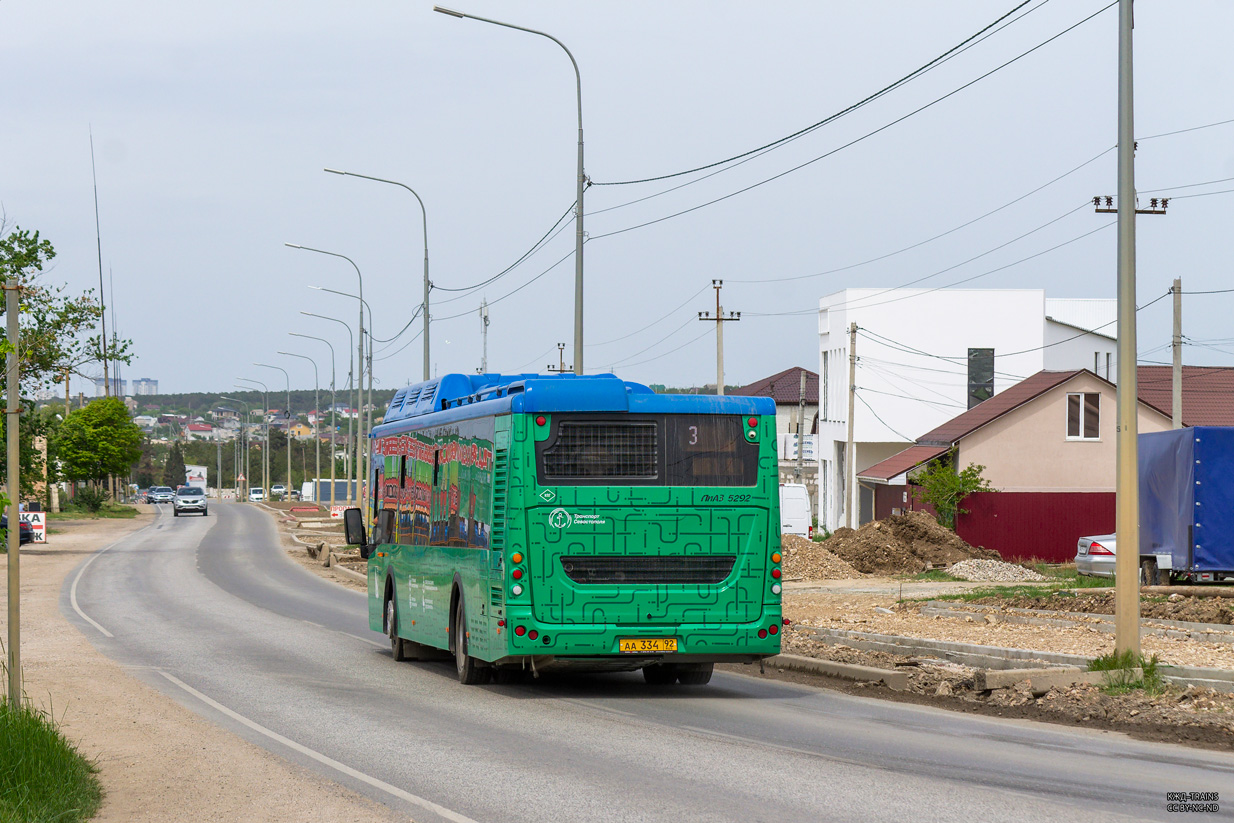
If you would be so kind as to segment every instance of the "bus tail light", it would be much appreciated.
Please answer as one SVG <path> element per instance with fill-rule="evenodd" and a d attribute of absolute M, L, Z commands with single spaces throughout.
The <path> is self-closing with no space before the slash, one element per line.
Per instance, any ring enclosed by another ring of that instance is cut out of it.
<path fill-rule="evenodd" d="M 519 625 L 514 630 L 515 634 L 520 637 L 524 636 L 526 633 L 526 629 L 523 625 Z"/>
<path fill-rule="evenodd" d="M 520 584 L 515 584 L 511 589 L 511 594 L 514 596 L 520 596 L 523 592 L 523 588 Z"/>
<path fill-rule="evenodd" d="M 779 583 L 775 583 L 771 588 L 772 593 L 778 595 L 781 593 L 782 589 L 781 585 Z"/>
<path fill-rule="evenodd" d="M 781 576 L 781 570 L 778 568 L 776 568 L 771 570 L 771 576 L 776 579 L 779 579 Z"/>
<path fill-rule="evenodd" d="M 758 632 L 758 636 L 760 639 L 764 639 L 767 637 L 768 633 L 766 629 L 760 629 Z"/>
<path fill-rule="evenodd" d="M 757 427 L 758 421 L 757 417 L 750 417 L 747 422 L 749 427 L 753 429 Z"/>
<path fill-rule="evenodd" d="M 523 572 L 520 568 L 516 568 L 512 571 L 511 576 L 516 580 L 520 580 L 523 576 Z"/>
<path fill-rule="evenodd" d="M 528 632 L 528 638 L 531 640 L 536 640 L 539 636 L 537 630 L 533 629 Z"/>
<path fill-rule="evenodd" d="M 778 552 L 774 552 L 771 556 L 772 563 L 780 563 L 782 559 L 782 555 Z"/>
<path fill-rule="evenodd" d="M 768 628 L 768 632 L 772 635 L 776 635 L 778 632 L 778 626 L 773 623 Z"/>

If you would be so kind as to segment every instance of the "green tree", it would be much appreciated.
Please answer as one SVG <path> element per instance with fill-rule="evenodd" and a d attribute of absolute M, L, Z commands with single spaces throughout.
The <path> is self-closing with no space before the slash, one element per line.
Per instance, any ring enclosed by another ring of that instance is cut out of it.
<path fill-rule="evenodd" d="M 185 460 L 179 443 L 173 443 L 169 451 L 163 474 L 163 484 L 175 488 L 184 484 L 186 480 Z"/>
<path fill-rule="evenodd" d="M 158 485 L 159 471 L 155 461 L 155 449 L 146 439 L 141 446 L 141 455 L 132 468 L 132 480 L 141 488 L 148 488 L 153 485 Z"/>
<path fill-rule="evenodd" d="M 940 524 L 954 531 L 956 515 L 968 512 L 960 507 L 967 495 L 977 492 L 996 491 L 981 475 L 986 467 L 979 464 L 970 464 L 958 473 L 954 468 L 957 454 L 954 449 L 945 455 L 929 463 L 926 468 L 913 479 L 914 483 L 922 488 L 924 501 L 931 505 L 937 513 Z"/>
<path fill-rule="evenodd" d="M 78 481 L 100 481 L 111 475 L 126 475 L 132 465 L 141 455 L 142 432 L 132 421 L 122 400 L 113 397 L 93 401 L 81 409 L 71 412 L 59 427 L 56 450 L 63 476 L 67 479 Z"/>

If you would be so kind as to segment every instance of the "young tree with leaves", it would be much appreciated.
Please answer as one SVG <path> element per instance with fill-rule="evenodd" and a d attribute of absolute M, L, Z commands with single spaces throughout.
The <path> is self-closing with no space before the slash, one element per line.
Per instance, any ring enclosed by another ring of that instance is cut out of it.
<path fill-rule="evenodd" d="M 954 531 L 957 514 L 969 513 L 960 507 L 964 499 L 972 493 L 994 491 L 988 480 L 981 476 L 986 466 L 971 463 L 958 473 L 955 469 L 957 453 L 954 449 L 930 463 L 911 481 L 922 488 L 924 501 L 933 507 L 937 513 L 940 524 Z"/>

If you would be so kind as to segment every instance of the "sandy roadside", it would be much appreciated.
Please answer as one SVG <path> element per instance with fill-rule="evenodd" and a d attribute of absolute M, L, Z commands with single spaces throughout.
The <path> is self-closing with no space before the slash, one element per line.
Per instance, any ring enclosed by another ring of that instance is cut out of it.
<path fill-rule="evenodd" d="M 64 579 L 87 555 L 150 523 L 153 515 L 144 514 L 134 521 L 104 520 L 52 525 L 63 533 L 52 535 L 46 547 L 23 549 L 21 561 L 22 655 L 25 691 L 37 706 L 51 707 L 65 734 L 98 764 L 106 796 L 97 821 L 168 821 L 186 823 L 201 821 L 404 821 L 385 807 L 284 760 L 208 722 L 133 677 L 96 650 L 79 631 L 60 614 L 58 603 Z M 0 592 L 7 586 L 7 556 L 0 554 Z M 7 633 L 6 610 L 0 613 L 0 630 Z"/>

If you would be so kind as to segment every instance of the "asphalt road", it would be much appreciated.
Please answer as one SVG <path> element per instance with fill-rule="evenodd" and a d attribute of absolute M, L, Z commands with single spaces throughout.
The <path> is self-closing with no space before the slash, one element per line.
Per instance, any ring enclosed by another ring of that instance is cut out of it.
<path fill-rule="evenodd" d="M 507 686 L 463 687 L 456 681 L 451 663 L 394 663 L 384 637 L 367 629 L 365 597 L 307 572 L 284 555 L 269 516 L 248 506 L 211 504 L 210 517 L 172 518 L 168 509 L 149 527 L 86 560 L 66 581 L 61 608 L 101 650 L 176 700 L 251 741 L 422 821 L 777 821 L 1072 821 L 1177 819 L 1165 810 L 1166 791 L 1220 791 L 1224 805 L 1211 819 L 1234 818 L 1234 755 L 1138 742 L 1119 735 L 972 716 L 716 672 L 707 688 L 648 687 L 639 673 L 548 679 Z"/>

